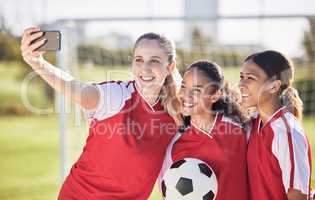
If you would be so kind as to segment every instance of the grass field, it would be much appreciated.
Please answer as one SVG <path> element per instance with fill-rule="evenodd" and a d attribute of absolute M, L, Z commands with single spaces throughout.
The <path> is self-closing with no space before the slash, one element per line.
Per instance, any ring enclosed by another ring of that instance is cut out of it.
<path fill-rule="evenodd" d="M 51 200 L 56 199 L 61 182 L 59 174 L 59 155 L 58 114 L 53 114 L 48 116 L 41 115 L 13 116 L 4 116 L 0 117 L 0 181 L 0 200 Z M 23 106 L 20 99 L 20 88 L 21 80 L 17 78 L 18 70 L 14 65 L 9 67 L 0 63 L 0 75 L 2 78 L 0 86 L 0 108 L 4 103 Z M 87 124 L 81 121 L 79 125 L 74 125 L 73 121 L 68 122 L 69 134 L 68 138 L 69 146 L 69 159 L 68 163 L 70 166 L 80 153 L 86 137 Z M 108 79 L 123 79 L 130 78 L 130 74 L 126 70 L 122 71 L 117 68 L 109 72 L 103 69 L 96 68 L 92 70 L 86 69 L 81 71 L 80 78 L 87 81 L 99 81 L 104 80 L 104 76 Z M 315 138 L 314 134 L 315 126 L 315 117 L 311 118 L 304 118 L 304 125 L 309 137 L 313 152 L 315 152 Z M 42 98 L 41 87 L 37 85 L 32 85 L 30 89 L 30 96 L 36 105 L 42 106 L 46 103 Z M 225 75 L 232 84 L 232 86 L 236 86 L 239 70 L 238 68 L 225 69 Z M 161 199 L 157 190 L 155 188 L 149 200 L 157 200 Z M 313 180 L 311 185 L 315 186 L 315 181 Z M 313 162 L 313 167 L 315 166 L 315 162 Z"/>

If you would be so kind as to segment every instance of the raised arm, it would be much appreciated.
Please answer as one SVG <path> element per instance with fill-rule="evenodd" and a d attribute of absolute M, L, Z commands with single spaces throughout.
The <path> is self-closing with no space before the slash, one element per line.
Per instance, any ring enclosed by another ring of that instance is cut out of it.
<path fill-rule="evenodd" d="M 45 40 L 41 40 L 34 43 L 31 42 L 41 37 L 42 33 L 39 28 L 33 27 L 24 31 L 21 42 L 21 47 L 20 47 L 23 58 L 26 63 L 31 66 L 34 71 L 38 74 L 52 87 L 57 91 L 62 93 L 69 97 L 74 101 L 80 104 L 84 108 L 90 110 L 96 109 L 96 107 L 99 101 L 100 97 L 99 91 L 95 86 L 91 84 L 83 83 L 77 80 L 69 74 L 65 72 L 54 66 L 45 60 L 42 55 L 46 52 L 40 51 L 36 51 L 37 48 L 44 44 Z"/>

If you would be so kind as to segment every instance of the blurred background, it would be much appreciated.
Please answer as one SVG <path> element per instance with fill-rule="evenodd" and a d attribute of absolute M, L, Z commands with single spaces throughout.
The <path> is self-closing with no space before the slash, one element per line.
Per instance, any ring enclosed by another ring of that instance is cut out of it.
<path fill-rule="evenodd" d="M 87 136 L 89 125 L 79 107 L 53 91 L 22 61 L 19 48 L 20 38 L 23 30 L 31 26 L 39 26 L 45 30 L 60 30 L 62 34 L 61 52 L 45 54 L 45 58 L 83 81 L 95 82 L 107 80 L 124 80 L 131 79 L 130 66 L 131 48 L 137 37 L 146 32 L 158 32 L 166 34 L 175 41 L 177 48 L 177 62 L 181 71 L 194 60 L 201 59 L 210 59 L 224 67 L 224 73 L 233 88 L 237 89 L 240 68 L 245 57 L 254 52 L 267 49 L 279 50 L 291 58 L 295 65 L 295 85 L 304 102 L 304 125 L 314 153 L 315 147 L 315 0 L 144 0 L 91 0 L 87 1 L 77 0 L 0 0 L 0 147 L 0 200 L 36 199 L 47 200 L 56 199 L 62 181 L 81 152 Z M 155 188 L 150 199 L 155 200 L 162 199 Z M 315 188 L 315 178 L 311 182 Z"/>

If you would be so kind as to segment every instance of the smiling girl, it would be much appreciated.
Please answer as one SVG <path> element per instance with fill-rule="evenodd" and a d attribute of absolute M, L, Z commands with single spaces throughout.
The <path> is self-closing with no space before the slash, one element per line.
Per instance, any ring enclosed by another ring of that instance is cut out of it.
<path fill-rule="evenodd" d="M 114 81 L 92 84 L 82 83 L 44 60 L 42 56 L 43 53 L 35 50 L 46 42 L 42 40 L 32 44 L 33 41 L 40 37 L 42 33 L 39 28 L 30 28 L 23 33 L 21 49 L 24 60 L 48 83 L 56 90 L 69 97 L 87 110 L 91 121 L 88 139 L 80 157 L 71 169 L 70 173 L 64 182 L 58 197 L 59 200 L 119 200 L 145 200 L 149 197 L 161 167 L 166 149 L 176 130 L 176 125 L 173 119 L 166 111 L 171 111 L 176 102 L 175 94 L 179 85 L 175 59 L 175 48 L 173 42 L 165 36 L 153 33 L 147 33 L 138 38 L 134 46 L 131 70 L 135 80 L 129 81 Z"/>
<path fill-rule="evenodd" d="M 184 75 L 179 95 L 181 110 L 186 119 L 186 129 L 178 133 L 174 138 L 168 148 L 166 156 L 159 180 L 161 182 L 162 178 L 168 168 L 175 162 L 188 157 L 200 159 L 209 165 L 213 169 L 218 181 L 218 190 L 215 200 L 227 200 L 231 199 L 244 200 L 248 199 L 247 169 L 246 166 L 246 135 L 242 127 L 242 123 L 244 120 L 244 116 L 237 102 L 234 94 L 224 83 L 224 77 L 220 66 L 212 62 L 206 61 L 197 61 L 189 66 Z M 165 196 L 165 186 L 161 183 L 160 186 Z"/>
<path fill-rule="evenodd" d="M 305 133 L 301 124 L 302 116 L 302 102 L 299 97 L 297 91 L 292 87 L 294 71 L 293 66 L 287 58 L 279 52 L 275 51 L 265 51 L 251 55 L 247 57 L 240 73 L 240 82 L 239 84 L 242 95 L 242 104 L 248 108 L 254 108 L 258 111 L 253 118 L 249 139 L 247 157 L 250 184 L 252 199 L 257 200 L 275 199 L 280 200 L 307 200 L 310 192 L 311 168 L 311 159 L 310 148 Z"/>

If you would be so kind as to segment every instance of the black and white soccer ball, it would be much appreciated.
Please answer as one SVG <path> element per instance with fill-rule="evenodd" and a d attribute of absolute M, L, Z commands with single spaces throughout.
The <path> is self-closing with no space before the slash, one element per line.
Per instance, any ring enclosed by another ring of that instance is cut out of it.
<path fill-rule="evenodd" d="M 174 162 L 164 175 L 161 184 L 162 193 L 165 200 L 214 200 L 217 193 L 218 185 L 216 176 L 213 170 L 204 162 L 198 159 L 192 158 L 186 158 L 181 160 Z"/>

